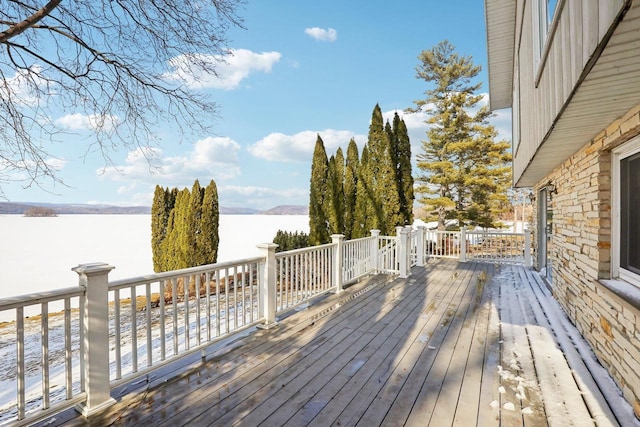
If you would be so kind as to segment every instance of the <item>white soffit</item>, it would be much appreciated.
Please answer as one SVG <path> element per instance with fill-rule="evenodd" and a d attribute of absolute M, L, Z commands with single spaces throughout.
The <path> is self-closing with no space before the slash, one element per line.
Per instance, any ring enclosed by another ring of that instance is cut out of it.
<path fill-rule="evenodd" d="M 514 55 L 516 18 L 516 0 L 485 0 L 485 14 L 487 33 L 488 62 L 490 109 L 494 110 L 511 107 L 512 100 L 513 61 Z"/>

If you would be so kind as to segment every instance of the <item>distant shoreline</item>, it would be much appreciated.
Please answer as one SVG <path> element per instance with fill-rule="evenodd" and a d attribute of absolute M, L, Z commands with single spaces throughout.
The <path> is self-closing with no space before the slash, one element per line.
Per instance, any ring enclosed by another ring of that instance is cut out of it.
<path fill-rule="evenodd" d="M 23 215 L 28 211 L 36 207 L 43 207 L 51 209 L 58 215 L 97 215 L 101 214 L 112 215 L 149 215 L 151 210 L 150 206 L 123 206 L 103 205 L 81 204 L 61 204 L 30 202 L 0 202 L 0 214 L 12 214 Z M 227 207 L 221 206 L 219 210 L 221 215 L 308 215 L 308 206 L 302 205 L 281 205 L 267 210 L 259 210 L 250 208 L 234 207 Z"/>

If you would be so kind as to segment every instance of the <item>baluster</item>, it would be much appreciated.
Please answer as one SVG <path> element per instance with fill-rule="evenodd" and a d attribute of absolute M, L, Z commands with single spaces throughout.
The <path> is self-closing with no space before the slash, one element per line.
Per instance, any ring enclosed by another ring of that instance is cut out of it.
<path fill-rule="evenodd" d="M 70 299 L 65 297 L 64 304 L 64 335 L 65 344 L 64 342 L 65 350 L 65 395 L 66 399 L 72 399 L 72 350 L 71 345 L 72 341 L 71 336 L 71 318 Z"/>
<path fill-rule="evenodd" d="M 190 276 L 183 276 L 183 296 L 184 304 L 183 302 L 184 310 L 184 315 L 183 319 L 184 327 L 184 332 L 185 350 L 190 350 L 190 311 L 189 307 L 190 291 Z"/>
<path fill-rule="evenodd" d="M 160 360 L 164 361 L 166 358 L 166 341 L 165 326 L 166 322 L 165 315 L 165 281 L 160 279 L 159 284 L 159 290 L 160 298 L 159 305 L 160 339 L 161 344 L 160 351 Z"/>
<path fill-rule="evenodd" d="M 24 310 L 21 306 L 16 309 L 16 328 L 17 372 L 17 419 L 20 420 L 24 419 L 25 415 L 25 367 L 24 344 Z"/>
<path fill-rule="evenodd" d="M 145 284 L 146 302 L 146 331 L 147 353 L 147 365 L 148 367 L 152 366 L 153 355 L 152 350 L 152 337 L 151 298 L 151 283 L 149 282 Z"/>
<path fill-rule="evenodd" d="M 119 289 L 114 289 L 114 330 L 115 340 L 114 347 L 115 351 L 116 371 L 116 379 L 122 378 L 122 369 L 121 346 L 121 324 L 120 315 L 121 303 Z"/>
<path fill-rule="evenodd" d="M 207 341 L 211 341 L 211 286 L 210 281 L 211 283 L 211 278 L 210 271 L 205 272 L 206 288 L 206 305 L 207 329 L 206 333 Z"/>
<path fill-rule="evenodd" d="M 42 409 L 48 409 L 50 405 L 50 399 L 49 392 L 50 388 L 49 367 L 49 336 L 48 313 L 48 303 L 41 303 L 41 342 L 42 352 L 41 356 L 42 370 L 42 397 L 43 401 L 42 405 Z"/>
<path fill-rule="evenodd" d="M 200 293 L 201 279 L 201 273 L 197 273 L 195 279 L 195 288 L 196 310 L 196 342 L 198 346 L 201 345 L 202 341 L 201 320 L 201 297 Z"/>
<path fill-rule="evenodd" d="M 137 302 L 136 287 L 132 285 L 131 290 L 130 314 L 131 332 L 131 338 L 132 372 L 134 373 L 138 371 L 138 367 L 137 334 Z"/>
<path fill-rule="evenodd" d="M 172 314 L 173 346 L 173 354 L 174 356 L 178 354 L 178 323 L 177 300 L 177 281 L 174 277 L 172 280 L 171 278 L 172 294 Z"/>

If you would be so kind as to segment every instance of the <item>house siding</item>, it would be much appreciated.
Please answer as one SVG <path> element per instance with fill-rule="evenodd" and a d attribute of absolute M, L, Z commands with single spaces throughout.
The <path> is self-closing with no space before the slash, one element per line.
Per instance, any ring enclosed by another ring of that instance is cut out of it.
<path fill-rule="evenodd" d="M 640 134 L 640 103 L 623 116 L 614 121 L 576 153 L 565 161 L 536 185 L 536 190 L 552 182 L 558 193 L 552 195 L 553 229 L 550 253 L 553 269 L 552 292 L 570 319 L 589 343 L 601 364 L 605 367 L 623 392 L 625 398 L 633 405 L 636 416 L 640 418 L 640 310 L 633 304 L 609 289 L 600 280 L 611 278 L 611 214 L 612 194 L 611 190 L 612 149 Z"/>
<path fill-rule="evenodd" d="M 592 69 L 593 60 L 597 59 L 607 39 L 607 33 L 617 25 L 617 18 L 625 9 L 625 0 L 590 1 L 576 0 L 564 0 L 554 31 L 548 34 L 546 51 L 538 53 L 535 1 L 520 2 L 523 6 L 517 8 L 515 47 L 516 61 L 519 65 L 519 100 L 527 100 L 519 105 L 521 118 L 521 140 L 513 159 L 514 183 L 518 186 L 529 186 L 557 165 L 559 161 L 577 150 L 585 139 L 593 137 L 599 129 L 591 115 L 600 118 L 609 111 L 600 109 L 600 105 L 613 90 L 612 82 L 599 79 L 585 83 L 586 76 L 599 69 Z M 628 54 L 632 47 L 625 45 L 621 52 Z M 624 59 L 621 63 L 635 64 L 635 59 Z M 624 79 L 615 87 L 622 87 L 626 83 Z M 609 67 L 605 66 L 603 73 L 610 73 Z M 624 110 L 634 104 L 635 100 L 626 106 Z M 580 87 L 584 93 L 577 95 Z M 618 114 L 612 114 L 608 120 L 612 119 Z M 561 132 L 551 132 L 554 128 Z M 607 59 L 616 56 L 612 54 Z"/>

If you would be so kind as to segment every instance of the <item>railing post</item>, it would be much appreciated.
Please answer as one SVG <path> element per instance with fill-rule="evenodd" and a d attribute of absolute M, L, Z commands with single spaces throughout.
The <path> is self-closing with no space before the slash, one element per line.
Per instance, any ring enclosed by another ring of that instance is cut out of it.
<path fill-rule="evenodd" d="M 82 264 L 71 269 L 79 275 L 79 286 L 85 288 L 85 299 L 82 317 L 83 336 L 84 341 L 82 346 L 83 352 L 82 356 L 84 370 L 83 374 L 86 394 L 87 398 L 85 402 L 75 407 L 78 411 L 87 417 L 99 412 L 112 405 L 117 401 L 110 396 L 109 347 L 109 317 L 108 294 L 108 274 L 114 267 L 105 263 L 91 263 L 89 264 Z"/>
<path fill-rule="evenodd" d="M 532 263 L 531 254 L 531 238 L 530 231 L 528 228 L 524 228 L 524 240 L 525 238 L 524 247 L 524 265 L 527 267 L 531 267 Z"/>
<path fill-rule="evenodd" d="M 258 305 L 259 315 L 265 318 L 265 323 L 256 326 L 262 329 L 270 329 L 275 327 L 279 324 L 276 321 L 276 267 L 275 250 L 279 245 L 272 243 L 258 244 L 257 247 L 261 250 L 264 260 L 262 265 L 259 283 L 259 298 Z"/>
<path fill-rule="evenodd" d="M 336 294 L 343 292 L 343 241 L 345 236 L 342 234 L 331 234 L 332 242 L 335 246 L 334 253 L 333 276 L 335 291 Z"/>
<path fill-rule="evenodd" d="M 370 231 L 372 239 L 372 269 L 374 274 L 379 272 L 380 269 L 378 264 L 379 262 L 379 240 L 380 230 L 374 229 Z"/>
<path fill-rule="evenodd" d="M 410 231 L 404 227 L 396 227 L 397 237 L 398 239 L 397 252 L 399 271 L 399 278 L 407 278 L 409 274 L 409 235 Z"/>
<path fill-rule="evenodd" d="M 417 229 L 417 265 L 421 267 L 425 265 L 425 226 L 418 226 Z"/>
<path fill-rule="evenodd" d="M 460 262 L 465 262 L 467 261 L 466 254 L 466 230 L 463 228 L 461 228 L 460 233 Z"/>

